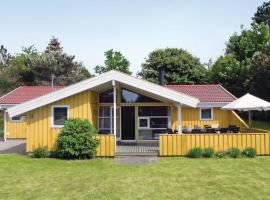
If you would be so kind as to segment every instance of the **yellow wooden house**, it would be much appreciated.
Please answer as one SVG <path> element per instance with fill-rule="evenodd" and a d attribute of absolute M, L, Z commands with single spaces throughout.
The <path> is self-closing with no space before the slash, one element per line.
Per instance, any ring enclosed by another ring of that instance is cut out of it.
<path fill-rule="evenodd" d="M 0 98 L 0 109 L 4 111 L 4 134 L 6 139 L 26 139 L 27 151 L 30 152 L 35 148 L 39 146 L 47 146 L 50 151 L 54 149 L 57 136 L 63 126 L 66 119 L 73 118 L 87 119 L 97 128 L 97 134 L 105 135 L 110 134 L 109 140 L 131 143 L 154 143 L 159 141 L 159 135 L 170 132 L 179 133 L 177 134 L 192 132 L 193 130 L 202 129 L 206 126 L 218 129 L 226 128 L 232 125 L 242 128 L 247 126 L 239 116 L 233 111 L 222 110 L 221 107 L 237 99 L 225 89 L 219 85 L 162 85 L 156 84 L 116 71 L 110 71 L 101 75 L 93 77 L 83 81 L 67 87 L 53 86 L 26 86 L 20 87 Z M 103 152 L 105 147 L 101 146 L 99 150 Z M 115 152 L 115 148 L 110 150 Z"/>

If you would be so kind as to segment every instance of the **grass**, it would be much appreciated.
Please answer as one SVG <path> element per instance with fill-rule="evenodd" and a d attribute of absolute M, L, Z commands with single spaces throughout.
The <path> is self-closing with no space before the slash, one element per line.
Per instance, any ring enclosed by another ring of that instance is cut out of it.
<path fill-rule="evenodd" d="M 133 166 L 115 163 L 112 159 L 97 159 L 85 161 L 67 161 L 52 159 L 34 159 L 26 156 L 12 155 L 0 155 L 0 199 L 51 199 L 146 199 L 233 199 L 269 199 L 270 193 L 269 187 L 270 183 L 270 157 L 260 157 L 253 159 L 244 158 L 240 159 L 200 159 L 178 158 L 161 158 L 160 162 L 137 166 Z"/>
<path fill-rule="evenodd" d="M 253 120 L 252 123 L 252 127 L 255 128 L 267 130 L 270 130 L 270 122 L 265 121 L 261 121 Z"/>

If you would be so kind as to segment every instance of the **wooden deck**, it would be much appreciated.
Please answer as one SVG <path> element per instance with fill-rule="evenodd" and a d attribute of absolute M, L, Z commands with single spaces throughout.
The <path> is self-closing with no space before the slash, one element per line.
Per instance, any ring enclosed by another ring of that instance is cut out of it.
<path fill-rule="evenodd" d="M 116 156 L 133 156 L 131 155 L 138 156 L 138 155 L 145 156 L 158 156 L 159 152 L 159 144 L 157 143 L 129 143 L 117 142 L 116 151 Z"/>

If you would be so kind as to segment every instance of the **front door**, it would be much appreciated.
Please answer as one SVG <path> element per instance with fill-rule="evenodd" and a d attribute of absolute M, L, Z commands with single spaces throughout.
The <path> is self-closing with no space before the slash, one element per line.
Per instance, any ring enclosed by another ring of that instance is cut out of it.
<path fill-rule="evenodd" d="M 121 109 L 121 139 L 124 140 L 135 140 L 135 107 L 133 106 L 122 106 Z"/>

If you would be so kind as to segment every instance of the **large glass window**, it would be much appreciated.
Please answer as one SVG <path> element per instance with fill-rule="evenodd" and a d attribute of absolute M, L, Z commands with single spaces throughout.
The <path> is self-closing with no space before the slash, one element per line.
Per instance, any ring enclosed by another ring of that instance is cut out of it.
<path fill-rule="evenodd" d="M 139 123 L 139 128 L 138 126 L 139 132 L 139 139 L 142 140 L 158 140 L 159 138 L 159 134 L 167 132 L 167 128 L 171 128 L 171 108 L 167 106 L 140 106 L 138 107 Z"/>
<path fill-rule="evenodd" d="M 145 102 L 161 102 L 157 100 L 140 94 L 124 89 L 122 89 L 121 92 L 121 102 L 124 103 L 128 103 Z"/>
<path fill-rule="evenodd" d="M 60 128 L 64 126 L 64 122 L 67 120 L 68 116 L 68 106 L 54 106 L 52 109 L 52 117 L 53 127 Z"/>
<path fill-rule="evenodd" d="M 109 90 L 104 92 L 103 92 L 99 94 L 99 102 L 102 103 L 113 103 L 113 90 Z"/>

